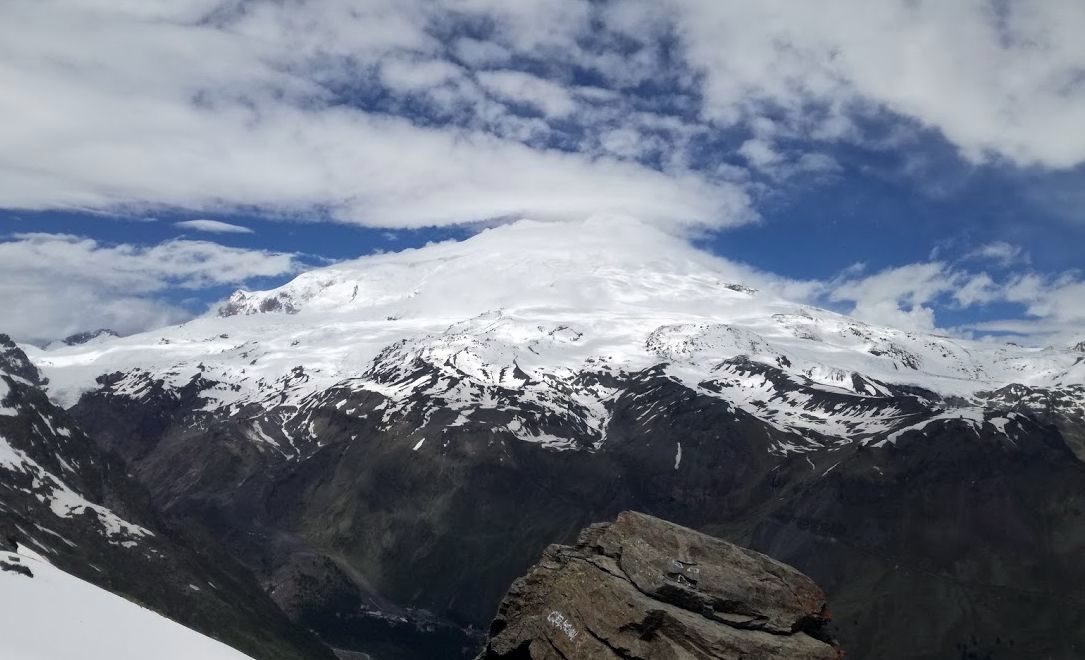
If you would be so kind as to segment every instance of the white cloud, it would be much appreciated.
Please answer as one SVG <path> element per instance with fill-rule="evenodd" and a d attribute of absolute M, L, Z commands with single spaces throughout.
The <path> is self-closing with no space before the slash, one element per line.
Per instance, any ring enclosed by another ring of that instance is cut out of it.
<path fill-rule="evenodd" d="M 849 314 L 866 321 L 905 329 L 973 334 L 1010 333 L 1031 344 L 1070 345 L 1085 336 L 1085 283 L 1080 273 L 1072 271 L 1053 276 L 1049 276 L 1030 271 L 1010 273 L 998 279 L 985 272 L 974 272 L 938 260 L 885 269 L 871 275 L 864 275 L 861 269 L 849 269 L 836 278 L 823 283 L 815 297 L 838 303 L 850 303 Z M 1012 317 L 967 323 L 960 327 L 950 328 L 938 322 L 938 311 L 982 308 L 993 303 L 1010 303 L 1021 307 L 1021 313 Z"/>
<path fill-rule="evenodd" d="M 629 212 L 662 223 L 722 226 L 751 218 L 744 192 L 731 184 L 715 184 L 687 171 L 668 173 L 596 153 L 552 150 L 536 144 L 547 125 L 514 117 L 461 77 L 459 67 L 442 59 L 445 49 L 425 28 L 448 11 L 425 2 L 259 3 L 240 10 L 208 0 L 181 0 L 171 3 L 110 3 L 87 0 L 63 0 L 47 5 L 27 0 L 0 4 L 0 82 L 6 90 L 0 101 L 0 207 L 32 209 L 67 208 L 92 209 L 174 207 L 211 212 L 253 207 L 298 215 L 314 209 L 339 221 L 394 227 L 446 224 L 526 213 L 539 217 L 580 217 L 593 212 Z M 423 90 L 449 112 L 467 112 L 471 117 L 458 124 L 421 126 L 408 117 L 354 107 L 339 95 L 368 94 L 379 79 L 394 93 Z M 494 93 L 538 106 L 550 118 L 574 111 L 574 97 L 558 83 L 511 70 L 480 75 Z M 507 14 L 497 6 L 477 5 L 477 11 L 498 12 L 510 31 L 536 31 L 536 40 L 570 39 L 579 15 L 538 5 Z"/>
<path fill-rule="evenodd" d="M 574 218 L 597 212 L 631 212 L 654 222 L 721 227 L 752 218 L 732 163 L 710 163 L 697 173 L 689 171 L 693 139 L 738 127 L 749 133 L 738 152 L 773 176 L 833 170 L 829 156 L 776 146 L 797 138 L 862 140 L 857 121 L 887 111 L 940 131 L 972 161 L 1000 157 L 1022 165 L 1066 167 L 1085 161 L 1085 133 L 1076 130 L 1085 105 L 1084 5 L 1062 1 L 1026 4 L 950 3 L 724 3 L 696 0 L 602 4 L 582 0 L 328 1 L 317 3 L 234 3 L 221 0 L 138 2 L 8 0 L 0 5 L 0 86 L 0 207 L 96 209 L 174 207 L 210 212 L 257 208 L 393 227 L 455 223 L 514 214 Z M 462 19 L 492 28 L 485 38 L 448 37 L 450 22 Z M 651 123 L 640 88 L 661 83 L 662 113 Z M 533 73 L 505 68 L 519 59 L 547 64 Z M 593 89 L 572 85 L 576 72 L 592 73 Z M 517 116 L 518 103 L 537 107 L 543 117 Z M 578 129 L 566 135 L 554 123 L 574 122 Z M 674 35 L 677 48 L 663 46 Z"/>
<path fill-rule="evenodd" d="M 479 82 L 489 91 L 507 100 L 531 105 L 536 107 L 549 117 L 564 117 L 577 110 L 577 104 L 573 97 L 563 86 L 524 72 L 509 70 L 498 71 L 483 71 L 478 74 Z"/>
<path fill-rule="evenodd" d="M 768 169 L 780 163 L 782 156 L 774 150 L 770 142 L 762 139 L 750 139 L 743 143 L 740 147 L 738 151 L 751 165 L 758 169 Z"/>
<path fill-rule="evenodd" d="M 163 300 L 162 294 L 169 289 L 198 289 L 219 285 L 237 285 L 252 277 L 285 275 L 300 270 L 303 266 L 290 254 L 232 248 L 205 241 L 175 240 L 147 247 L 128 244 L 108 245 L 73 235 L 32 233 L 15 235 L 14 240 L 0 242 L 0 307 L 20 311 L 5 317 L 3 331 L 22 341 L 44 342 L 84 330 L 107 326 L 123 334 L 183 320 L 192 313 Z"/>
<path fill-rule="evenodd" d="M 1007 266 L 1019 263 L 1029 263 L 1031 259 L 1029 254 L 1021 247 L 1004 241 L 992 241 L 978 246 L 970 250 L 964 255 L 964 259 L 986 261 L 990 261 L 1002 266 Z"/>
<path fill-rule="evenodd" d="M 225 233 L 248 234 L 254 233 L 252 229 L 243 226 L 210 219 L 195 219 L 191 220 L 175 222 L 174 225 L 179 228 L 211 233 Z"/>
<path fill-rule="evenodd" d="M 850 270 L 842 278 L 828 284 L 829 290 L 828 299 L 834 302 L 853 302 L 850 314 L 862 320 L 904 329 L 930 331 L 936 328 L 934 311 L 930 304 L 940 296 L 954 288 L 956 278 L 941 262 L 931 262 L 886 269 L 875 274 L 863 277 Z"/>
<path fill-rule="evenodd" d="M 1085 282 L 1079 272 L 1069 272 L 1054 276 L 1046 276 L 1035 273 L 1020 274 L 1011 278 L 1001 292 L 1000 300 L 1024 305 L 1027 315 L 1026 319 L 1008 319 L 979 325 L 979 329 L 990 330 L 998 329 L 999 324 L 1006 330 L 1045 339 L 1055 344 L 1067 344 L 1085 339 Z M 1016 329 L 1010 330 L 1006 326 L 1012 325 Z"/>
<path fill-rule="evenodd" d="M 1085 42 L 1078 37 L 1085 28 L 1085 4 L 1071 0 L 1053 0 L 1046 2 L 927 2 L 839 0 L 822 3 L 782 2 L 746 3 L 674 0 L 678 28 L 689 58 L 705 74 L 706 115 L 728 125 L 751 119 L 767 109 L 783 114 L 790 129 L 799 133 L 844 136 L 855 131 L 851 118 L 886 109 L 941 132 L 968 159 L 979 162 L 996 156 L 1018 164 L 1065 168 L 1085 161 L 1085 134 L 1076 128 L 1085 109 Z"/>
<path fill-rule="evenodd" d="M 493 42 L 464 37 L 457 40 L 454 44 L 453 48 L 455 55 L 469 65 L 480 67 L 502 63 L 508 60 L 511 54 L 507 48 Z"/>
<path fill-rule="evenodd" d="M 462 70 L 457 66 L 446 61 L 430 59 L 417 61 L 401 59 L 389 59 L 381 64 L 381 78 L 385 84 L 394 89 L 404 91 L 412 91 L 425 90 L 438 86 L 462 76 Z"/>
<path fill-rule="evenodd" d="M 680 0 L 598 3 L 587 0 L 459 0 L 448 2 L 409 0 L 237 3 L 226 0 L 6 0 L 0 11 L 0 208 L 107 210 L 185 209 L 206 214 L 252 209 L 394 228 L 449 224 L 526 215 L 543 219 L 577 219 L 599 213 L 625 214 L 677 229 L 724 227 L 751 220 L 750 194 L 793 174 L 832 172 L 840 168 L 817 142 L 868 141 L 861 128 L 870 119 L 889 120 L 894 138 L 922 128 L 937 130 L 969 160 L 1063 169 L 1085 162 L 1085 132 L 1077 129 L 1085 112 L 1085 4 L 1061 0 L 1039 3 L 938 2 L 833 0 L 825 3 Z M 852 273 L 824 284 L 791 283 L 795 297 L 814 296 L 818 287 L 865 318 L 917 328 L 936 328 L 938 306 L 1014 302 L 1028 307 L 1034 333 L 1068 333 L 1082 304 L 1078 278 L 973 274 L 961 264 L 1027 265 L 1028 253 L 1010 244 L 991 243 L 974 249 L 962 262 L 915 264 L 865 277 Z M 113 247 L 55 238 L 48 249 L 131 264 L 151 248 Z M 134 289 L 131 310 L 144 304 L 143 319 L 175 313 L 142 297 L 160 289 Z M 469 39 L 447 29 L 454 18 L 487 28 Z M 109 280 L 112 261 L 95 262 L 102 290 L 124 291 Z M 42 327 L 61 328 L 69 317 L 58 304 Z M 40 280 L 77 288 L 80 274 L 70 273 Z M 104 296 L 81 290 L 92 310 L 109 308 Z M 150 280 L 187 286 L 194 274 L 174 279 L 160 272 Z M 3 249 L 45 250 L 26 237 Z M 176 241 L 163 258 L 179 258 L 185 244 Z M 538 108 L 540 116 L 522 116 L 522 104 Z"/>

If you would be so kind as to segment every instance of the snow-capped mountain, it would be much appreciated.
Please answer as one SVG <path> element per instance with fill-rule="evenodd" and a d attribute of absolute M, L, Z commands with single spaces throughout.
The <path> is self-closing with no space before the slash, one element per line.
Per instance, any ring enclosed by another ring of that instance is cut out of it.
<path fill-rule="evenodd" d="M 536 559 L 543 547 L 624 509 L 636 508 L 727 537 L 798 566 L 833 594 L 843 646 L 861 657 L 943 657 L 964 642 L 988 644 L 1013 619 L 1019 640 L 1055 656 L 1081 642 L 1081 617 L 1051 607 L 1085 576 L 1077 560 L 1085 485 L 1085 355 L 1075 349 L 1022 347 L 878 327 L 787 299 L 787 285 L 713 257 L 666 233 L 599 218 L 579 225 L 520 222 L 484 231 L 470 239 L 359 259 L 306 273 L 274 291 L 237 292 L 211 313 L 181 325 L 123 338 L 102 336 L 87 344 L 26 350 L 50 381 L 49 392 L 100 446 L 119 455 L 170 521 L 220 541 L 257 576 L 279 607 L 332 645 L 390 658 L 468 656 L 508 584 Z M 885 620 L 898 615 L 909 623 L 886 632 Z M 961 615 L 961 600 L 980 615 Z M 872 607 L 872 589 L 886 605 Z"/>
<path fill-rule="evenodd" d="M 253 423 L 252 437 L 296 456 L 313 437 L 305 433 L 306 411 L 327 390 L 376 393 L 390 399 L 381 416 L 383 425 L 399 424 L 423 400 L 438 399 L 458 414 L 452 425 L 468 424 L 477 416 L 522 406 L 524 415 L 509 414 L 503 427 L 519 439 L 557 447 L 598 446 L 605 438 L 609 402 L 619 393 L 612 380 L 656 366 L 689 387 L 709 393 L 783 429 L 808 434 L 873 441 L 922 421 L 918 411 L 889 402 L 897 386 L 961 399 L 928 410 L 975 419 L 989 392 L 1010 385 L 1061 389 L 1075 406 L 1085 402 L 1085 360 L 1076 349 L 1033 349 L 876 327 L 822 309 L 786 302 L 773 293 L 746 285 L 747 274 L 662 232 L 644 230 L 623 234 L 621 224 L 596 219 L 579 226 L 523 222 L 486 231 L 470 240 L 369 257 L 306 273 L 276 290 L 237 293 L 213 312 L 183 325 L 121 339 L 100 336 L 92 343 L 31 352 L 34 360 L 52 380 L 51 394 L 69 406 L 109 373 L 106 389 L 119 396 L 137 399 L 160 385 L 174 392 L 197 382 L 203 410 L 236 414 L 250 406 L 291 409 L 282 421 Z M 771 368 L 771 374 L 731 363 L 738 358 Z M 842 410 L 818 404 L 821 398 L 837 401 Z M 1013 420 L 999 417 L 994 423 L 1001 428 Z"/>

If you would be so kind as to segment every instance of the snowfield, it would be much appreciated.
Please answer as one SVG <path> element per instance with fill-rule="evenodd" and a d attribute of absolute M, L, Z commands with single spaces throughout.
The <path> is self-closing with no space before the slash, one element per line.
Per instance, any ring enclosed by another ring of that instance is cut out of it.
<path fill-rule="evenodd" d="M 59 570 L 28 549 L 20 548 L 18 553 L 0 552 L 0 564 L 26 567 L 34 577 L 12 570 L 0 570 L 0 656 L 7 660 L 248 660 L 248 656 L 127 600 Z"/>

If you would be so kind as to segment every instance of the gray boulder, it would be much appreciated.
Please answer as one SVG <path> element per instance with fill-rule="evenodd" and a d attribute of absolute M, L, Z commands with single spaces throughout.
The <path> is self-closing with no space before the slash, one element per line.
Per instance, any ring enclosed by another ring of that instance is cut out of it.
<path fill-rule="evenodd" d="M 804 574 L 769 557 L 662 520 L 635 512 L 623 512 L 615 522 L 592 525 L 582 532 L 575 546 L 550 545 L 534 568 L 513 584 L 499 608 L 480 660 L 513 659 L 646 659 L 743 658 L 837 659 L 844 655 L 823 630 L 829 618 L 824 593 Z"/>

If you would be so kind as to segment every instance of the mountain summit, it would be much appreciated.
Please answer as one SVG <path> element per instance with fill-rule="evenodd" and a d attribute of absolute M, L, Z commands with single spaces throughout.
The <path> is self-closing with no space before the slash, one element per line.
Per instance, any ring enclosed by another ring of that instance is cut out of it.
<path fill-rule="evenodd" d="M 733 390 L 733 402 L 779 426 L 839 433 L 838 422 L 796 411 L 794 405 L 752 406 L 749 387 L 735 388 L 718 378 L 721 360 L 739 357 L 773 368 L 792 383 L 831 392 L 884 397 L 892 386 L 917 387 L 944 395 L 970 397 L 1014 383 L 1049 388 L 1085 384 L 1085 366 L 1072 350 L 1023 348 L 878 327 L 807 305 L 790 303 L 775 294 L 776 283 L 766 276 L 704 253 L 658 228 L 600 217 L 578 224 L 523 221 L 486 230 L 467 240 L 363 258 L 308 272 L 280 288 L 258 292 L 238 291 L 213 312 L 185 324 L 124 338 L 100 337 L 93 343 L 30 353 L 52 381 L 52 395 L 70 406 L 104 374 L 124 374 L 110 387 L 135 393 L 145 382 L 161 381 L 177 389 L 198 378 L 208 385 L 199 391 L 207 406 L 233 409 L 270 400 L 294 404 L 338 384 L 404 398 L 424 384 L 402 380 L 418 364 L 429 364 L 449 375 L 430 385 L 466 406 L 481 400 L 472 390 L 526 389 L 544 404 L 559 397 L 561 407 L 585 407 L 585 423 L 600 429 L 605 423 L 605 400 L 614 394 L 599 382 L 589 387 L 575 381 L 583 372 L 621 374 L 665 364 L 668 375 L 694 388 L 715 380 L 717 389 Z M 897 429 L 906 418 L 894 413 L 896 422 L 871 418 L 878 430 Z"/>

